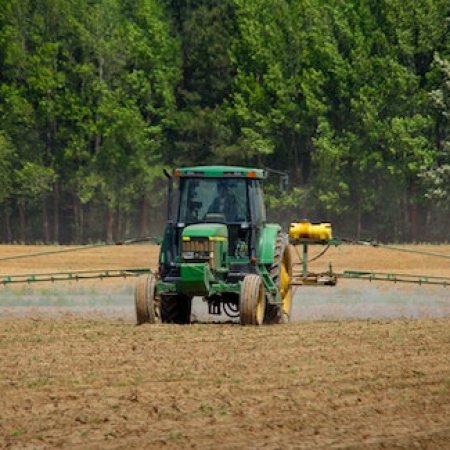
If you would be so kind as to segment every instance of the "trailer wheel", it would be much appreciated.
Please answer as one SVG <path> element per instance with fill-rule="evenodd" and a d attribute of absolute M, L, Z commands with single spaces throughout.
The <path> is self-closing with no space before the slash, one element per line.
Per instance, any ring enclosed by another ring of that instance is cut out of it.
<path fill-rule="evenodd" d="M 264 320 L 266 305 L 264 290 L 264 286 L 261 278 L 258 275 L 250 274 L 245 276 L 241 283 L 240 300 L 240 323 L 243 325 L 261 325 Z"/>
<path fill-rule="evenodd" d="M 291 247 L 288 242 L 288 237 L 284 234 L 280 233 L 277 237 L 275 245 L 274 259 L 273 264 L 268 268 L 272 279 L 277 287 L 282 301 L 282 305 L 272 305 L 268 304 L 266 310 L 265 323 L 273 324 L 282 323 L 289 323 L 292 310 L 292 287 L 290 284 L 292 276 L 292 262 Z"/>
<path fill-rule="evenodd" d="M 188 324 L 190 323 L 192 301 L 192 297 L 185 295 L 180 294 L 178 295 L 168 295 L 162 296 L 161 301 L 161 317 L 163 323 Z"/>
<path fill-rule="evenodd" d="M 138 277 L 135 289 L 135 305 L 137 324 L 138 325 L 145 323 L 161 323 L 160 305 L 159 301 L 156 297 L 156 279 L 154 275 L 150 274 L 151 275 L 143 275 Z"/>

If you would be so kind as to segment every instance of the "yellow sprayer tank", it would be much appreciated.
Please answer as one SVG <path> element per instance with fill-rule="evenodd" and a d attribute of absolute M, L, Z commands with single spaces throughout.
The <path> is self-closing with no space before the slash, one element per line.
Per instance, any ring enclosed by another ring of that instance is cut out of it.
<path fill-rule="evenodd" d="M 312 223 L 306 220 L 299 222 L 294 222 L 290 224 L 289 231 L 289 238 L 292 240 L 306 239 L 326 241 L 332 239 L 332 233 L 331 224 L 326 222 L 322 223 Z"/>

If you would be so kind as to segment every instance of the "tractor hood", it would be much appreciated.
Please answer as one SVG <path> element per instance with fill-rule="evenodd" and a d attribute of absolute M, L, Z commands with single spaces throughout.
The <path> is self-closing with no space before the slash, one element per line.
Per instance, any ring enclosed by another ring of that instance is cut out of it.
<path fill-rule="evenodd" d="M 196 239 L 201 238 L 206 238 L 210 240 L 228 240 L 228 231 L 227 226 L 223 224 L 207 223 L 203 223 L 201 224 L 196 224 L 190 225 L 185 228 L 182 233 L 182 240 L 185 241 L 189 240 L 192 238 Z"/>
<path fill-rule="evenodd" d="M 192 224 L 185 228 L 182 233 L 181 257 L 182 261 L 180 269 L 181 279 L 177 287 L 182 292 L 187 295 L 200 295 L 205 296 L 211 291 L 210 282 L 219 280 L 226 267 L 228 248 L 228 231 L 226 225 L 213 223 Z"/>

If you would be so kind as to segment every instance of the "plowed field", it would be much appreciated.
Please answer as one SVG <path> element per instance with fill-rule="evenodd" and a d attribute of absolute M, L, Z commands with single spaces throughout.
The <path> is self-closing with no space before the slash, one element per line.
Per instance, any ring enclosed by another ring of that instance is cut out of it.
<path fill-rule="evenodd" d="M 95 282 L 0 288 L 0 448 L 216 448 L 231 449 L 340 448 L 353 449 L 404 448 L 450 449 L 450 288 L 407 287 L 346 282 L 335 288 L 300 288 L 296 296 L 295 322 L 285 326 L 245 327 L 229 323 L 213 324 L 134 326 L 132 304 L 133 280 L 105 280 Z M 1 261 L 0 271 L 6 274 L 74 269 L 154 266 L 157 250 L 151 246 L 109 248 L 12 261 Z M 332 260 L 336 270 L 359 269 L 450 275 L 449 260 L 349 247 L 331 251 L 325 262 Z M 0 246 L 0 256 L 45 250 L 41 247 Z M 450 246 L 425 247 L 427 251 L 450 254 Z"/>

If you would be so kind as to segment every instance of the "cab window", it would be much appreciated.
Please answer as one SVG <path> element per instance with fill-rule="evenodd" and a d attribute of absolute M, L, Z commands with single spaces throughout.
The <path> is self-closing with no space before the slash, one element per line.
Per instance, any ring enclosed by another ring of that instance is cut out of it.
<path fill-rule="evenodd" d="M 178 221 L 184 223 L 207 222 L 212 222 L 241 223 L 249 220 L 249 211 L 246 185 L 247 179 L 211 178 L 200 179 L 192 178 L 183 178 L 181 181 L 180 193 L 179 216 Z"/>

